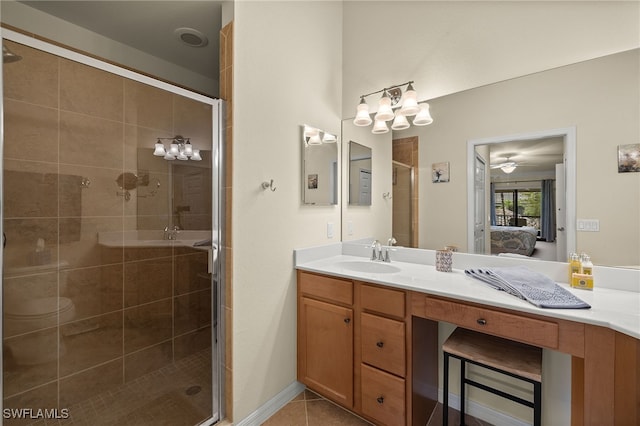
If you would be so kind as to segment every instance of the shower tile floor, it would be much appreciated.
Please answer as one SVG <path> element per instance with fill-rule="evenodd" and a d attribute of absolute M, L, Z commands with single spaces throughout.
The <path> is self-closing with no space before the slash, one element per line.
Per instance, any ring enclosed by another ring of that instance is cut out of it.
<path fill-rule="evenodd" d="M 70 418 L 65 420 L 40 420 L 31 424 L 35 426 L 52 425 L 68 426 L 72 425 L 103 426 L 194 426 L 211 417 L 212 398 L 211 383 L 211 350 L 209 349 L 187 357 L 121 386 L 114 390 L 105 392 L 85 401 L 69 407 Z"/>

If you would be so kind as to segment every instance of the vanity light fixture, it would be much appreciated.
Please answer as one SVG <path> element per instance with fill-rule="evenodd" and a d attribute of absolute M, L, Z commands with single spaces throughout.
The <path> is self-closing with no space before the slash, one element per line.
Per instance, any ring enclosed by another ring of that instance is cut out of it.
<path fill-rule="evenodd" d="M 197 161 L 203 160 L 198 149 L 193 149 L 193 145 L 190 143 L 190 139 L 177 134 L 174 138 L 157 138 L 157 141 L 153 155 L 160 156 L 169 161 L 176 160 L 180 160 L 184 161 L 188 160 Z M 167 150 L 161 140 L 170 140 L 171 142 Z"/>
<path fill-rule="evenodd" d="M 371 133 L 378 134 L 388 133 L 389 129 L 386 122 L 393 120 L 391 127 L 392 130 L 401 130 L 409 128 L 412 124 L 416 126 L 424 126 L 432 123 L 433 121 L 429 111 L 429 103 L 419 103 L 417 100 L 417 93 L 413 87 L 413 80 L 409 82 L 388 87 L 365 95 L 361 95 L 354 121 L 354 125 L 362 127 L 368 126 L 374 123 Z M 382 93 L 378 106 L 378 110 L 373 119 L 371 118 L 368 105 L 365 98 L 376 93 Z M 407 117 L 415 116 L 410 124 Z M 403 94 L 401 87 L 407 86 Z"/>
<path fill-rule="evenodd" d="M 304 125 L 303 137 L 303 141 L 305 144 L 305 146 L 320 145 L 328 143 L 337 143 L 337 136 L 333 134 L 323 131 L 317 128 L 306 125 Z"/>

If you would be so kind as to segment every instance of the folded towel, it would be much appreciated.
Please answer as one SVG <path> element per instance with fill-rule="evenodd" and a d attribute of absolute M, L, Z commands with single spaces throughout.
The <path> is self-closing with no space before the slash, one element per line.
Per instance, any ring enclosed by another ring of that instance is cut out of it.
<path fill-rule="evenodd" d="M 572 309 L 587 309 L 591 306 L 544 275 L 531 270 L 523 266 L 501 267 L 469 269 L 464 270 L 467 275 L 482 281 L 496 289 L 503 291 L 527 301 L 541 308 Z"/>

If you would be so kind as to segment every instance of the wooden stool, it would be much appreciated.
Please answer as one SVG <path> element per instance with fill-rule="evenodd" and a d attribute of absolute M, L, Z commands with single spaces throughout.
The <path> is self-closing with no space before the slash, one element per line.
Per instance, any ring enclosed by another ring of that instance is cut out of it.
<path fill-rule="evenodd" d="M 444 360 L 443 411 L 443 425 L 448 426 L 448 393 L 449 371 L 449 357 L 451 356 L 459 359 L 461 363 L 460 400 L 461 426 L 464 426 L 465 408 L 465 383 L 534 409 L 534 426 L 541 426 L 541 379 L 542 349 L 521 343 L 461 328 L 457 328 L 443 344 Z M 468 362 L 533 384 L 534 398 L 533 402 L 529 401 L 477 382 L 465 377 L 465 362 Z"/>

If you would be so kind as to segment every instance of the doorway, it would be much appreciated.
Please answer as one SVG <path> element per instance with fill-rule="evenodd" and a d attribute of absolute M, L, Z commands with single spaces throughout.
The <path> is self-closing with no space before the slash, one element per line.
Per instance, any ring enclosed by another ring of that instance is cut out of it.
<path fill-rule="evenodd" d="M 501 152 L 502 156 L 499 160 L 490 162 L 490 168 L 503 179 L 492 179 L 485 201 L 491 199 L 494 203 L 490 207 L 492 212 L 487 218 L 486 229 L 490 229 L 493 222 L 496 190 L 531 188 L 532 182 L 538 182 L 543 192 L 545 184 L 552 189 L 556 186 L 555 191 L 564 194 L 563 200 L 564 206 L 556 206 L 555 211 L 553 229 L 547 228 L 547 235 L 554 235 L 564 244 L 559 244 L 560 249 L 554 248 L 553 259 L 566 262 L 567 252 L 576 249 L 576 202 L 575 198 L 576 188 L 576 127 L 569 127 L 518 134 L 469 140 L 467 146 L 468 169 L 467 174 L 467 194 L 468 206 L 467 241 L 469 247 L 475 247 L 475 212 L 477 208 L 476 183 L 474 170 L 475 166 L 476 150 L 480 147 L 488 147 L 490 153 L 512 145 L 518 147 L 514 152 Z M 537 177 L 533 178 L 536 167 L 535 161 L 526 161 L 525 151 L 535 151 L 539 146 L 543 146 L 556 141 L 561 148 L 557 161 L 552 161 L 549 168 L 550 177 L 545 179 Z M 514 205 L 509 204 L 508 219 L 516 226 L 529 223 L 529 218 L 534 223 L 545 223 L 542 217 L 536 222 L 534 217 L 526 218 L 523 212 L 513 211 Z M 557 176 L 556 162 L 562 163 L 562 176 Z M 516 176 L 513 170 L 523 170 L 518 180 L 507 176 Z M 553 198 L 553 191 L 547 190 L 548 194 Z M 550 241 L 550 237 L 540 238 L 539 234 L 539 239 Z M 565 222 L 565 226 L 557 225 Z"/>

